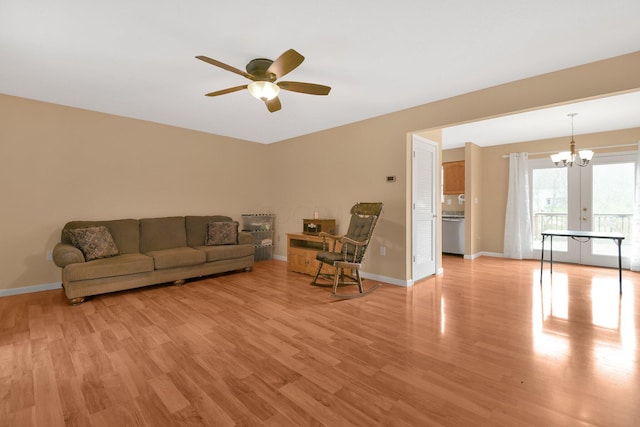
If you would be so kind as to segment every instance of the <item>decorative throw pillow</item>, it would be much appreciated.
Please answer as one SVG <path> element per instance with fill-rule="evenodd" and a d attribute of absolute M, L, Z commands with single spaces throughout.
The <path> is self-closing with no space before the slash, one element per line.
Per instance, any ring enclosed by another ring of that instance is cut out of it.
<path fill-rule="evenodd" d="M 205 244 L 209 246 L 218 245 L 238 244 L 238 229 L 239 223 L 235 221 L 229 222 L 210 221 L 208 224 L 207 233 Z"/>
<path fill-rule="evenodd" d="M 117 247 L 107 227 L 103 226 L 95 226 L 86 228 L 68 229 L 68 235 L 73 245 L 82 251 L 87 261 L 114 256 L 119 254 Z"/>

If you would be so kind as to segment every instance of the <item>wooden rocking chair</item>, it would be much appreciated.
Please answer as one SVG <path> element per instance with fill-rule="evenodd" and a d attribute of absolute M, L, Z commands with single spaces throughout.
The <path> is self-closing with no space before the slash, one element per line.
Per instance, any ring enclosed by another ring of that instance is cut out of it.
<path fill-rule="evenodd" d="M 323 232 L 318 233 L 323 239 L 323 250 L 318 252 L 315 258 L 320 262 L 311 285 L 318 286 L 333 287 L 332 296 L 338 298 L 351 298 L 360 297 L 370 293 L 379 288 L 380 283 L 364 291 L 360 272 L 362 262 L 375 227 L 383 207 L 383 203 L 358 203 L 351 208 L 351 219 L 347 233 L 343 236 L 333 235 Z M 347 285 L 358 285 L 358 293 L 338 294 L 338 287 Z M 325 264 L 332 267 L 334 271 L 328 274 L 322 273 L 322 269 Z M 342 245 L 340 250 L 336 251 L 338 241 Z M 332 240 L 332 244 L 328 245 L 328 240 Z M 326 282 L 318 282 L 319 279 Z"/>

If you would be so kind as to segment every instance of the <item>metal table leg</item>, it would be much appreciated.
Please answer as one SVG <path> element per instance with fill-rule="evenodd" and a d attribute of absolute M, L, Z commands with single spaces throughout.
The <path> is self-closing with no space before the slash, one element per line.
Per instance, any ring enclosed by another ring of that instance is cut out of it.
<path fill-rule="evenodd" d="M 550 241 L 550 275 L 552 274 L 553 264 L 553 235 L 550 235 L 549 238 L 550 238 L 549 243 Z"/>
<path fill-rule="evenodd" d="M 543 233 L 542 238 L 541 259 L 540 276 L 540 283 L 542 283 L 543 268 L 544 254 L 544 247 L 545 237 L 546 237 Z"/>
<path fill-rule="evenodd" d="M 622 272 L 621 251 L 621 244 L 622 240 L 620 239 L 614 239 L 614 240 L 618 247 L 618 256 L 619 284 L 619 293 L 622 294 Z"/>

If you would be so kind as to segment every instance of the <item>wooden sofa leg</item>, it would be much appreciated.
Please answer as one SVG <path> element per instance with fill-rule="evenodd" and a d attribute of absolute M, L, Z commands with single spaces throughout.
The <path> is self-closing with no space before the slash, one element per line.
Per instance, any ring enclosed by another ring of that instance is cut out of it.
<path fill-rule="evenodd" d="M 186 281 L 184 279 L 180 279 L 175 281 L 172 283 L 176 286 L 180 286 L 184 285 Z"/>
<path fill-rule="evenodd" d="M 77 298 L 72 298 L 68 299 L 68 303 L 73 306 L 76 306 L 84 302 L 85 301 L 85 297 L 75 297 Z"/>

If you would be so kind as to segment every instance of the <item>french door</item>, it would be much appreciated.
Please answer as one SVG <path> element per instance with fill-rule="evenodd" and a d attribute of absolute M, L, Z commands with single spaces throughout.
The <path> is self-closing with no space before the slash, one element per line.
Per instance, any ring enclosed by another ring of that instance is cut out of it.
<path fill-rule="evenodd" d="M 613 232 L 623 233 L 625 237 L 622 246 L 623 266 L 628 267 L 631 250 L 631 229 L 634 200 L 636 154 L 621 154 L 597 155 L 587 167 L 556 168 L 549 159 L 529 160 L 530 168 L 532 223 L 534 237 L 534 255 L 540 256 L 541 242 L 540 232 L 550 229 Z M 594 239 L 583 242 L 569 238 L 554 237 L 553 242 L 554 260 L 598 266 L 617 267 L 617 245 L 608 239 Z"/>

